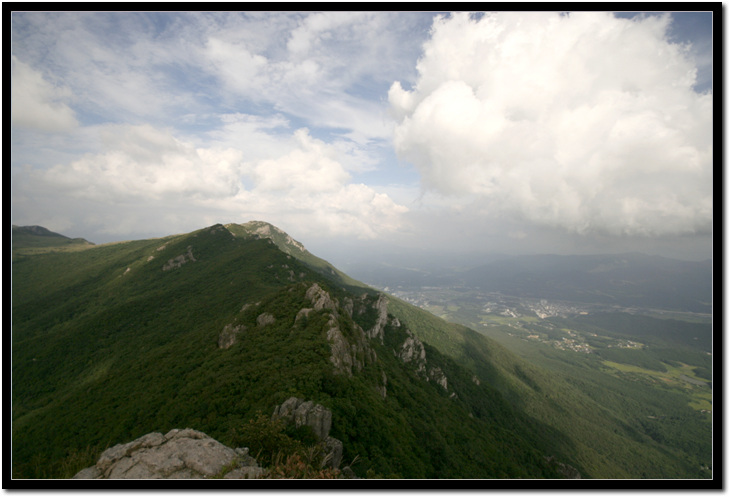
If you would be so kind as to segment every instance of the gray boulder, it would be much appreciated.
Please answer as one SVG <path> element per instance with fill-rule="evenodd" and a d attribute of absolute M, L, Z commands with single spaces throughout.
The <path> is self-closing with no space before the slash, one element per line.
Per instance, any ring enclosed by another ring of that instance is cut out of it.
<path fill-rule="evenodd" d="M 332 412 L 318 404 L 294 397 L 291 397 L 280 406 L 276 407 L 273 415 L 273 419 L 282 418 L 287 422 L 293 422 L 296 427 L 305 426 L 310 426 L 319 439 L 323 440 L 327 438 L 331 427 L 332 417 Z"/>
<path fill-rule="evenodd" d="M 246 328 L 244 325 L 239 325 L 229 324 L 224 327 L 223 331 L 219 334 L 218 347 L 222 349 L 227 349 L 234 345 L 238 341 L 238 336 L 245 332 Z"/>
<path fill-rule="evenodd" d="M 164 435 L 160 433 L 150 433 L 128 443 L 115 445 L 103 452 L 94 466 L 82 470 L 72 478 L 79 479 L 184 479 L 219 477 L 228 478 L 257 478 L 264 472 L 248 454 L 247 449 L 233 449 L 222 444 L 204 433 L 190 429 L 174 429 Z"/>
<path fill-rule="evenodd" d="M 261 313 L 257 318 L 257 322 L 258 326 L 263 327 L 272 324 L 276 321 L 275 317 L 272 314 L 268 313 Z"/>
<path fill-rule="evenodd" d="M 296 427 L 305 426 L 310 426 L 320 441 L 319 443 L 325 455 L 323 466 L 337 468 L 342 461 L 343 445 L 341 441 L 329 435 L 332 422 L 332 414 L 330 410 L 318 404 L 295 397 L 291 397 L 275 408 L 272 419 L 282 419 L 288 423 L 293 423 Z"/>

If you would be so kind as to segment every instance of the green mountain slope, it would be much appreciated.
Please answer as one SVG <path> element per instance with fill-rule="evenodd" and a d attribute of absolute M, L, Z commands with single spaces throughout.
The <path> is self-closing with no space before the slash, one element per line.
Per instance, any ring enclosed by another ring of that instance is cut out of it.
<path fill-rule="evenodd" d="M 12 273 L 12 475 L 21 478 L 68 476 L 91 462 L 79 460 L 79 454 L 98 454 L 103 448 L 153 432 L 189 426 L 231 444 L 237 428 L 292 396 L 310 399 L 333 410 L 332 435 L 344 442 L 344 461 L 359 460 L 354 468 L 362 477 L 370 470 L 379 475 L 412 478 L 561 478 L 556 460 L 577 468 L 584 477 L 702 477 L 698 462 L 653 440 L 620 415 L 561 377 L 553 377 L 472 330 L 443 321 L 415 307 L 357 284 L 268 224 L 217 225 L 187 234 L 99 246 L 82 251 L 29 254 L 14 259 Z"/>
<path fill-rule="evenodd" d="M 510 406 L 493 387 L 474 385 L 470 374 L 437 351 L 414 340 L 407 326 L 379 313 L 380 296 L 364 289 L 358 294 L 339 286 L 277 248 L 269 239 L 243 238 L 218 225 L 186 235 L 103 246 L 81 252 L 40 254 L 14 263 L 12 351 L 13 412 L 13 476 L 18 477 L 58 476 L 69 458 L 80 451 L 93 452 L 154 430 L 191 425 L 225 442 L 240 425 L 293 395 L 312 399 L 333 410 L 333 434 L 344 442 L 346 459 L 360 458 L 359 471 L 408 477 L 558 477 L 557 470 L 545 460 L 549 447 L 540 444 L 538 426 Z M 406 362 L 402 357 L 405 342 L 426 354 Z M 232 334 L 237 340 L 226 348 Z"/>
<path fill-rule="evenodd" d="M 595 368 L 591 358 L 578 354 L 541 356 L 531 361 L 518 357 L 495 341 L 466 327 L 452 323 L 447 323 L 404 302 L 391 297 L 390 310 L 417 330 L 424 341 L 432 344 L 496 388 L 510 404 L 550 429 L 555 437 L 550 443 L 555 453 L 567 460 L 585 476 L 596 478 L 708 478 L 712 459 L 712 424 L 707 415 L 693 409 L 683 396 L 660 390 L 653 384 L 613 377 Z M 651 422 L 658 414 L 662 419 L 661 423 Z M 551 364 L 549 370 L 537 364 Z"/>

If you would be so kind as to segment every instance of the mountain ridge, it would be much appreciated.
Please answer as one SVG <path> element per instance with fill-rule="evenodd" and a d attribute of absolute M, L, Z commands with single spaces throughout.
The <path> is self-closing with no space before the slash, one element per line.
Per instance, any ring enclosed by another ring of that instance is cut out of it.
<path fill-rule="evenodd" d="M 52 430 L 59 446 L 14 445 L 15 474 L 33 474 L 30 447 L 49 461 L 65 461 L 64 450 L 122 442 L 150 432 L 188 425 L 226 442 L 235 426 L 293 395 L 314 399 L 332 410 L 347 457 L 357 456 L 377 471 L 408 477 L 560 477 L 545 458 L 555 458 L 589 477 L 631 477 L 634 468 L 656 475 L 689 474 L 689 467 L 674 455 L 665 455 L 648 437 L 632 435 L 617 415 L 605 416 L 600 406 L 588 405 L 569 414 L 560 393 L 580 395 L 471 329 L 452 324 L 365 286 L 347 286 L 336 273 L 305 264 L 295 254 L 306 254 L 300 247 L 290 253 L 281 250 L 260 225 L 217 225 L 184 234 L 98 247 L 83 252 L 38 254 L 13 261 L 13 438 L 38 442 L 46 430 Z M 607 462 L 597 448 L 605 441 L 625 445 Z M 605 426 L 579 438 L 565 431 L 569 425 L 587 431 L 601 423 Z M 78 419 L 79 409 L 90 414 L 89 419 Z"/>
<path fill-rule="evenodd" d="M 86 248 L 95 245 L 83 238 L 70 238 L 64 235 L 51 231 L 44 227 L 35 225 L 29 226 L 24 226 L 12 225 L 11 235 L 13 251 L 17 251 L 20 249 L 27 251 L 38 251 L 60 249 Z"/>

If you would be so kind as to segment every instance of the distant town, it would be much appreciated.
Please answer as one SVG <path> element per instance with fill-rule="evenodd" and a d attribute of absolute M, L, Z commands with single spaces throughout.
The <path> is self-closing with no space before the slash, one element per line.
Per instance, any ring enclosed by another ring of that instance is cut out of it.
<path fill-rule="evenodd" d="M 426 286 L 409 288 L 400 286 L 396 288 L 384 287 L 380 289 L 400 299 L 424 309 L 445 319 L 458 322 L 478 329 L 482 327 L 497 326 L 508 327 L 515 331 L 506 333 L 524 340 L 541 342 L 557 349 L 589 354 L 596 350 L 586 342 L 584 335 L 597 336 L 588 332 L 577 333 L 566 329 L 559 330 L 561 336 L 555 337 L 557 331 L 552 323 L 543 320 L 553 317 L 566 318 L 602 312 L 623 312 L 631 314 L 646 314 L 668 317 L 691 314 L 701 317 L 706 315 L 634 307 L 528 298 L 506 295 L 499 292 L 482 292 L 460 287 L 446 287 Z M 611 338 L 602 346 L 629 349 L 641 349 L 645 345 L 637 341 Z"/>

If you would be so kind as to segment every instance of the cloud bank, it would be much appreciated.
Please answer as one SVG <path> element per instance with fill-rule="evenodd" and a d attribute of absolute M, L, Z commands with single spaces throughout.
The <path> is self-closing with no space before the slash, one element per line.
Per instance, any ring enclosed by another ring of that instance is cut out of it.
<path fill-rule="evenodd" d="M 157 16 L 144 13 L 30 13 L 13 14 L 12 98 L 13 152 L 12 170 L 14 223 L 45 224 L 60 231 L 74 227 L 93 239 L 95 231 L 115 238 L 189 230 L 216 222 L 261 219 L 278 224 L 300 236 L 374 238 L 400 229 L 406 209 L 374 185 L 364 185 L 357 175 L 383 167 L 379 159 L 389 140 L 393 125 L 387 118 L 382 97 L 397 73 L 412 72 L 420 41 L 408 42 L 407 32 L 430 21 L 429 14 L 401 17 L 378 13 L 171 13 Z M 74 131 L 68 135 L 46 136 L 48 132 Z"/>
<path fill-rule="evenodd" d="M 495 13 L 478 18 L 462 13 L 437 18 L 417 64 L 418 80 L 411 90 L 395 82 L 387 95 L 397 124 L 393 141 L 399 156 L 417 166 L 424 188 L 450 197 L 474 197 L 474 209 L 582 234 L 599 233 L 617 235 L 670 235 L 711 232 L 712 216 L 712 95 L 693 92 L 696 70 L 687 47 L 667 42 L 668 15 L 623 20 L 605 13 Z"/>
<path fill-rule="evenodd" d="M 295 233 L 322 236 L 350 236 L 367 239 L 377 237 L 397 229 L 402 221 L 401 216 L 407 209 L 369 186 L 352 182 L 349 174 L 339 162 L 340 152 L 334 147 L 314 138 L 303 128 L 277 139 L 269 137 L 279 151 L 264 158 L 249 157 L 240 149 L 215 146 L 199 147 L 175 137 L 172 132 L 147 125 L 108 125 L 100 129 L 105 152 L 87 155 L 69 164 L 59 164 L 47 169 L 25 169 L 17 180 L 16 197 L 29 193 L 25 183 L 48 193 L 49 197 L 68 199 L 61 205 L 69 217 L 106 225 L 105 233 L 123 235 L 144 224 L 145 229 L 167 233 L 195 229 L 206 223 L 262 219 L 295 227 Z M 102 206 L 111 204 L 123 211 L 120 216 L 103 208 L 90 217 L 87 211 L 90 203 Z M 244 116 L 236 116 L 250 125 L 257 122 Z M 113 219 L 118 216 L 125 219 L 121 223 Z"/>

